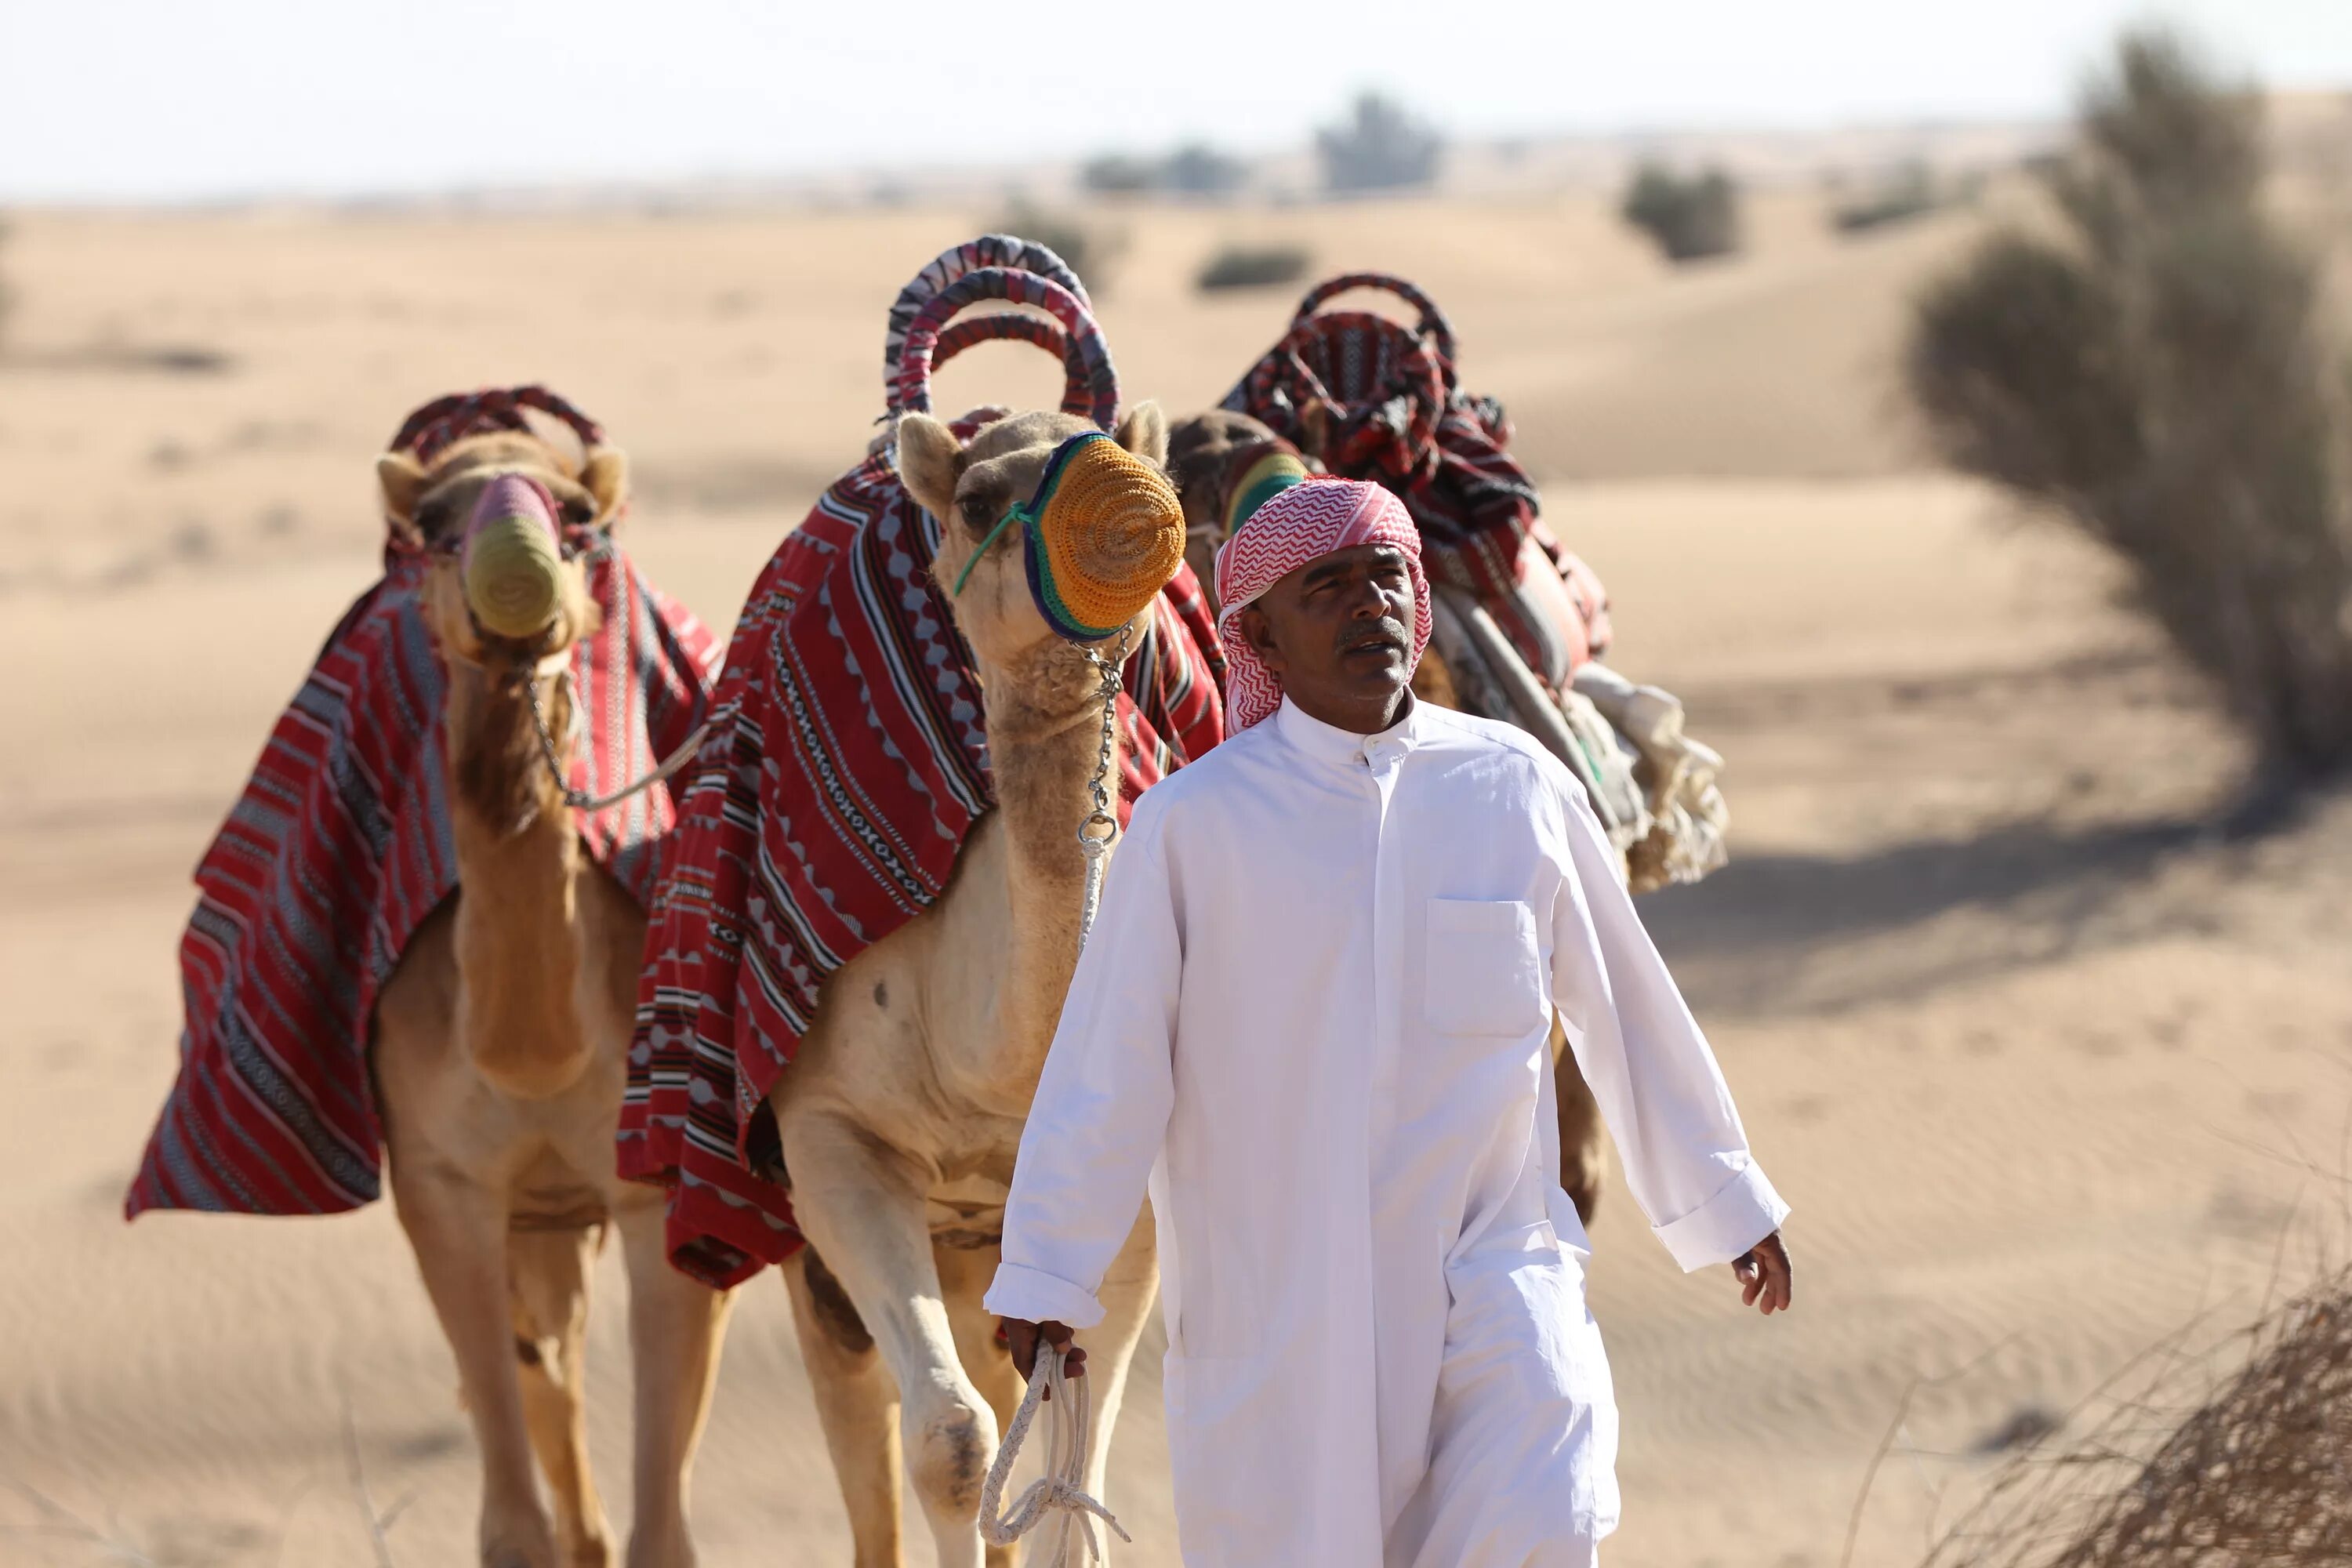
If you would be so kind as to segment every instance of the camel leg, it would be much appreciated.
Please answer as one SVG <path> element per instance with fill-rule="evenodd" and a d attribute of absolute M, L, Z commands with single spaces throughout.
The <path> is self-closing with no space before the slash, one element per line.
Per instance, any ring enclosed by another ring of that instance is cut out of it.
<path fill-rule="evenodd" d="M 1156 1233 L 1150 1210 L 1147 1205 L 1106 1275 L 1098 1294 L 1106 1313 L 1101 1323 L 1076 1337 L 1088 1353 L 1086 1382 L 1092 1386 L 1094 1422 L 1087 1474 L 1087 1490 L 1116 1513 L 1116 1504 L 1108 1494 L 1108 1458 L 1136 1349 L 1157 1295 Z M 1116 1536 L 1102 1529 L 1107 1561 L 1118 1544 Z"/>
<path fill-rule="evenodd" d="M 995 1247 L 982 1248 L 934 1248 L 961 1365 L 987 1399 L 1000 1433 L 1007 1429 L 1026 1391 L 1006 1349 L 998 1342 L 999 1320 L 982 1304 L 1002 1254 Z M 985 1559 L 987 1568 L 1010 1568 L 1016 1562 L 1015 1548 L 989 1548 Z"/>
<path fill-rule="evenodd" d="M 457 1364 L 484 1469 L 479 1536 L 482 1568 L 559 1568 L 554 1532 L 536 1491 L 530 1438 L 516 1363 L 508 1266 L 508 1213 L 503 1197 L 444 1167 L 405 1168 L 396 1160 L 392 1169 L 395 1205 Z"/>
<path fill-rule="evenodd" d="M 604 1236 L 601 1226 L 510 1233 L 508 1243 L 514 1343 L 524 1412 L 534 1450 L 552 1492 L 558 1544 L 566 1568 L 610 1568 L 613 1560 L 612 1533 L 591 1473 L 587 1444 L 584 1345 L 588 1310 L 588 1271 Z"/>
<path fill-rule="evenodd" d="M 625 1207 L 618 1215 L 628 1278 L 633 1397 L 633 1521 L 626 1558 L 627 1568 L 694 1568 L 696 1558 L 687 1520 L 690 1470 L 709 1412 L 733 1293 L 715 1290 L 671 1266 L 666 1251 L 666 1205 L 656 1199 Z"/>
<path fill-rule="evenodd" d="M 1555 1018 L 1552 1036 L 1562 1186 L 1571 1199 L 1582 1223 L 1590 1228 L 1596 1210 L 1604 1169 L 1600 1113 L 1591 1090 L 1583 1079 L 1560 1025 Z"/>
<path fill-rule="evenodd" d="M 977 1531 L 978 1500 L 998 1435 L 993 1415 L 961 1366 L 931 1247 L 924 1198 L 927 1173 L 914 1161 L 883 1145 L 867 1130 L 829 1111 L 801 1112 L 788 1106 L 781 1119 L 785 1162 L 793 1174 L 793 1211 L 807 1237 L 843 1286 L 898 1382 L 901 1403 L 900 1426 L 909 1480 L 934 1534 L 940 1568 L 982 1568 L 982 1546 Z"/>
<path fill-rule="evenodd" d="M 804 1247 L 782 1266 L 803 1356 L 851 1524 L 855 1568 L 901 1568 L 899 1403 L 897 1389 L 864 1322 L 841 1285 L 811 1247 Z"/>

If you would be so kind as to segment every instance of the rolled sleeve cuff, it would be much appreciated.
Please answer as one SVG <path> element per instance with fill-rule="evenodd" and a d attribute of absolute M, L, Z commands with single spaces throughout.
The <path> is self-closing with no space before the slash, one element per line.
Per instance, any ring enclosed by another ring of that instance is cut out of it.
<path fill-rule="evenodd" d="M 1102 1321 L 1105 1310 L 1094 1294 L 1062 1278 L 1024 1266 L 1007 1262 L 1001 1265 L 982 1301 L 987 1310 L 1001 1318 L 1034 1322 L 1057 1321 L 1076 1330 L 1091 1329 Z"/>
<path fill-rule="evenodd" d="M 1759 1167 L 1751 1163 L 1739 1170 L 1718 1192 L 1695 1210 L 1668 1224 L 1655 1227 L 1654 1233 L 1685 1272 L 1734 1261 L 1781 1226 L 1790 1211 Z"/>

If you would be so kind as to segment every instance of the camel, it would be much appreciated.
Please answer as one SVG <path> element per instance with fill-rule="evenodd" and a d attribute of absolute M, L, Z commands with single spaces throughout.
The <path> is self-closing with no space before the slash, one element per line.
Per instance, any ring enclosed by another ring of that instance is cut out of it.
<path fill-rule="evenodd" d="M 830 979 L 817 1019 L 768 1098 L 780 1136 L 796 1222 L 809 1242 L 784 1267 L 805 1360 L 851 1521 L 858 1568 L 899 1564 L 901 1458 L 946 1568 L 1005 1568 L 1013 1553 L 982 1547 L 975 1527 L 982 1482 L 1023 1388 L 981 1298 L 996 1268 L 1001 1222 L 1019 1140 L 1078 955 L 1084 863 L 1076 839 L 1102 743 L 1102 683 L 1087 650 L 1055 634 L 1034 605 L 1016 531 L 971 559 L 1009 508 L 1029 497 L 1058 443 L 1094 426 L 1071 415 L 1027 412 L 985 426 L 964 446 L 943 422 L 915 413 L 896 426 L 897 468 L 910 497 L 943 522 L 931 573 L 944 587 L 972 568 L 951 605 L 981 673 L 988 750 L 1000 804 L 970 832 L 943 897 L 917 918 L 857 955 Z M 1106 1321 L 1081 1334 L 1097 1414 L 1087 1487 L 1097 1498 L 1131 1356 L 1158 1288 L 1155 1238 L 1145 1210 L 1101 1288 Z M 1118 423 L 1114 438 L 1155 467 L 1166 458 L 1166 420 L 1147 403 Z"/>
<path fill-rule="evenodd" d="M 1231 484 L 1238 476 L 1237 458 L 1278 444 L 1276 432 L 1251 416 L 1220 408 L 1178 421 L 1171 430 L 1169 466 L 1185 510 L 1186 556 L 1215 613 L 1215 553 L 1225 539 Z M 1605 1166 L 1599 1109 L 1556 1022 L 1551 1043 L 1555 1061 L 1562 1184 L 1584 1224 L 1592 1223 Z M 1465 708 L 1442 647 L 1433 643 L 1416 669 L 1412 683 L 1416 697 L 1449 708 Z"/>
<path fill-rule="evenodd" d="M 688 1473 L 706 1413 L 730 1300 L 667 1265 L 662 1193 L 616 1177 L 613 1151 L 647 918 L 625 890 L 588 858 L 534 727 L 530 688 L 535 686 L 553 736 L 571 732 L 565 654 L 598 616 L 581 560 L 559 564 L 555 605 L 542 636 L 514 640 L 482 632 L 454 554 L 438 552 L 423 599 L 448 679 L 445 724 L 452 831 L 461 886 L 416 933 L 379 997 L 372 1054 L 396 1209 L 456 1361 L 484 1468 L 479 1555 L 483 1568 L 609 1568 L 614 1537 L 590 1473 L 585 1430 L 584 1344 L 588 1269 L 616 1226 L 628 1268 L 634 1375 L 635 1500 L 627 1568 L 688 1568 L 696 1561 L 686 1521 Z M 491 480 L 510 473 L 539 480 L 572 522 L 617 517 L 626 483 L 624 454 L 600 446 L 576 464 L 531 435 L 502 432 L 460 440 L 427 467 L 402 451 L 383 454 L 377 468 L 389 519 L 429 545 L 451 539 Z M 534 1455 L 553 1496 L 552 1520 L 533 1481 Z"/>

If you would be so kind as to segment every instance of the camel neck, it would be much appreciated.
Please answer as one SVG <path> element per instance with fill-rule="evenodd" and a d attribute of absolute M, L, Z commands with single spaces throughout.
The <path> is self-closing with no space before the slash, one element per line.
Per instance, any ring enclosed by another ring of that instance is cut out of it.
<path fill-rule="evenodd" d="M 1076 963 L 1087 862 L 1076 839 L 1080 824 L 1094 808 L 1089 788 L 1101 757 L 1102 730 L 1098 672 L 1076 646 L 1055 642 L 1038 649 L 1024 669 L 990 672 L 984 682 L 991 761 L 1005 835 L 1009 921 L 1006 983 L 997 988 L 998 1039 L 1035 1060 L 1028 1066 L 1039 1070 Z M 1118 763 L 1115 737 L 1108 784 L 1116 792 Z"/>
<path fill-rule="evenodd" d="M 545 763 L 525 689 L 494 680 L 478 667 L 453 665 L 446 719 L 453 835 L 459 879 L 455 936 L 458 974 L 457 1030 L 464 1047 L 479 1070 L 505 1091 L 529 1098 L 558 1092 L 578 1078 L 588 1055 L 577 996 L 582 958 L 577 879 L 583 853 L 572 816 Z M 562 682 L 541 682 L 541 700 L 552 733 L 565 735 L 572 721 L 569 699 Z"/>

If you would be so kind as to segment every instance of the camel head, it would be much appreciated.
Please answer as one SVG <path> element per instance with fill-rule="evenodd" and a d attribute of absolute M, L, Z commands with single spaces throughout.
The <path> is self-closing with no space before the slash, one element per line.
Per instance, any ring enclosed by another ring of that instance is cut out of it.
<path fill-rule="evenodd" d="M 1229 535 L 1235 501 L 1265 499 L 1259 491 L 1276 476 L 1303 479 L 1307 471 L 1303 459 L 1268 426 L 1247 415 L 1219 408 L 1177 422 L 1170 430 L 1168 466 L 1182 503 L 1186 526 L 1185 553 L 1215 614 L 1215 553 Z"/>
<path fill-rule="evenodd" d="M 575 462 L 529 433 L 499 431 L 460 439 L 426 464 L 404 451 L 385 452 L 376 468 L 390 526 L 404 542 L 428 552 L 431 563 L 423 596 L 425 613 L 445 658 L 513 674 L 562 654 L 598 624 L 583 558 L 566 544 L 566 534 L 583 525 L 611 526 L 625 500 L 627 461 L 620 448 L 597 446 Z"/>
<path fill-rule="evenodd" d="M 1068 637 L 1052 626 L 1031 593 L 1027 562 L 1029 521 L 1007 515 L 1034 500 L 1050 461 L 1066 442 L 1097 429 L 1082 416 L 1032 411 L 985 425 L 966 445 L 944 423 L 923 414 L 908 414 L 897 426 L 898 471 L 910 496 L 941 521 L 941 539 L 931 566 L 936 580 L 949 592 L 957 623 L 983 669 L 1037 668 Z M 1055 552 L 1070 577 L 1116 586 L 1122 611 L 1139 633 L 1152 599 L 1179 564 L 1180 503 L 1164 476 L 1168 426 L 1157 404 L 1146 402 L 1122 417 L 1111 439 L 1138 463 L 1114 453 L 1118 471 L 1111 484 L 1071 491 L 1076 505 L 1101 495 L 1111 510 L 1092 512 L 1056 531 Z M 1082 682 L 1090 679 L 1083 661 L 1047 658 L 1044 666 L 1067 666 Z"/>

